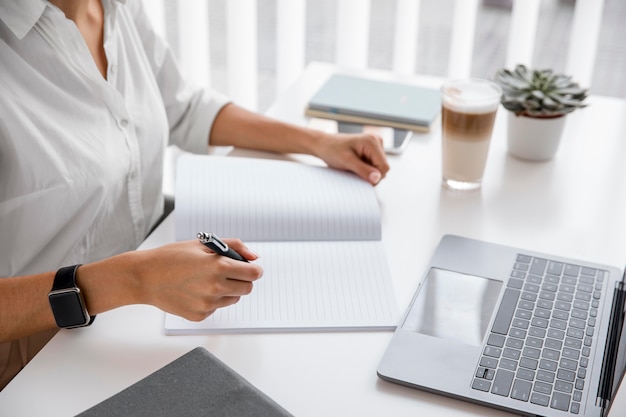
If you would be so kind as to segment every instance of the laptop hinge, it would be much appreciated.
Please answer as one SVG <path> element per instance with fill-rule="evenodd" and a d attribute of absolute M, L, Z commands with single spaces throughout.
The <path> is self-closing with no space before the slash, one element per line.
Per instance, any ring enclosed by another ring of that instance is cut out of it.
<path fill-rule="evenodd" d="M 602 372 L 597 394 L 597 405 L 602 408 L 602 417 L 606 414 L 611 401 L 612 395 L 613 381 L 615 374 L 615 367 L 617 359 L 619 343 L 620 338 L 624 321 L 624 302 L 626 299 L 626 292 L 624 289 L 624 281 L 617 283 L 615 292 L 613 298 L 608 333 L 602 365 Z"/>

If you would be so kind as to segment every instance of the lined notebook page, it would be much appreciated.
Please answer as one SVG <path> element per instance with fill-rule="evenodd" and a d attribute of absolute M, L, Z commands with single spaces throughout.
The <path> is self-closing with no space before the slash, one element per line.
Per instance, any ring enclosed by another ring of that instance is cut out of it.
<path fill-rule="evenodd" d="M 264 277 L 256 282 L 252 293 L 242 298 L 237 304 L 221 309 L 202 322 L 191 322 L 169 314 L 165 315 L 165 334 L 189 334 L 227 332 L 254 332 L 299 330 L 394 329 L 398 319 L 391 279 L 381 239 L 380 211 L 374 188 L 353 174 L 294 162 L 248 158 L 199 155 L 183 155 L 178 160 L 176 186 L 176 240 L 194 239 L 198 231 L 217 233 L 220 237 L 239 237 L 261 256 L 257 261 L 264 269 Z"/>
<path fill-rule="evenodd" d="M 201 322 L 192 322 L 166 313 L 165 332 L 170 335 L 183 334 L 278 331 L 363 330 L 391 330 L 395 328 L 399 319 L 383 245 L 381 241 L 336 242 L 256 242 L 248 245 L 261 256 L 257 262 L 264 267 L 264 276 L 255 283 L 252 293 L 243 297 L 237 304 L 217 310 L 213 315 Z"/>
<path fill-rule="evenodd" d="M 381 240 L 380 210 L 374 188 L 369 184 L 351 173 L 289 161 L 200 155 L 183 155 L 178 159 L 176 185 L 176 240 L 194 239 L 198 231 L 212 232 L 222 237 L 237 237 L 245 241 Z"/>

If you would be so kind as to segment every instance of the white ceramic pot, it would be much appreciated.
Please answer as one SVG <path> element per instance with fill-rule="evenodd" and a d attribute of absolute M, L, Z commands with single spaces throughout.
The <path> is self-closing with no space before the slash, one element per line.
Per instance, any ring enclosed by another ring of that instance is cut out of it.
<path fill-rule="evenodd" d="M 508 147 L 509 153 L 516 157 L 526 160 L 537 161 L 545 161 L 553 158 L 557 151 L 559 146 L 563 129 L 567 118 L 563 116 L 552 118 L 535 118 L 523 116 L 517 116 L 512 112 L 508 112 Z"/>

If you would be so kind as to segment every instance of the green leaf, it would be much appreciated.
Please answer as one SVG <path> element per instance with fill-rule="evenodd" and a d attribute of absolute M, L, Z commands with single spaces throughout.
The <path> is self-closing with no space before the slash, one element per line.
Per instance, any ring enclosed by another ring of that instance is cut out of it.
<path fill-rule="evenodd" d="M 587 105 L 578 100 L 575 100 L 564 97 L 561 97 L 558 101 L 563 104 L 568 106 L 579 107 L 584 107 Z"/>
<path fill-rule="evenodd" d="M 575 87 L 568 87 L 566 88 L 560 89 L 559 88 L 558 93 L 564 95 L 566 94 L 579 96 L 580 95 L 586 95 L 586 90 L 581 88 Z"/>
<path fill-rule="evenodd" d="M 559 107 L 559 104 L 551 98 L 547 96 L 548 97 L 545 97 L 542 103 L 544 107 L 548 108 L 552 110 L 553 110 Z"/>
<path fill-rule="evenodd" d="M 540 100 L 544 98 L 545 96 L 545 94 L 540 90 L 533 90 L 531 93 L 532 96 Z"/>
<path fill-rule="evenodd" d="M 522 64 L 518 64 L 515 69 L 515 74 L 519 80 L 524 81 L 522 82 L 530 83 L 532 78 L 530 77 L 528 73 L 528 69 L 523 65 Z"/>
<path fill-rule="evenodd" d="M 539 103 L 537 101 L 533 100 L 526 100 L 523 102 L 523 106 L 527 109 L 537 109 L 541 107 Z"/>

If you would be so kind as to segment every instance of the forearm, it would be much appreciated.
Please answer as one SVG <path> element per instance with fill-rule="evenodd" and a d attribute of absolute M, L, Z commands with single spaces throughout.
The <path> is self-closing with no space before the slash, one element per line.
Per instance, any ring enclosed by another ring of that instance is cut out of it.
<path fill-rule="evenodd" d="M 48 299 L 48 294 L 52 287 L 56 271 L 26 276 L 0 279 L 0 342 L 11 340 L 45 330 L 55 328 L 56 324 Z M 135 292 L 131 291 L 133 281 L 127 271 L 129 266 L 127 253 L 104 261 L 85 265 L 78 268 L 76 276 L 76 283 L 84 297 L 86 306 L 90 315 L 95 315 L 122 305 L 134 303 Z"/>
<path fill-rule="evenodd" d="M 285 123 L 244 109 L 235 105 L 231 104 L 224 107 L 216 118 L 210 134 L 210 144 L 216 146 L 230 146 L 282 153 L 296 153 L 317 155 L 322 133 L 308 128 Z"/>
<path fill-rule="evenodd" d="M 4 278 L 0 279 L 0 343 L 38 332 L 56 327 L 47 299 L 47 295 L 53 285 L 54 273 L 46 273 L 20 277 Z"/>
<path fill-rule="evenodd" d="M 83 295 L 87 312 L 93 316 L 125 305 L 136 304 L 147 304 L 191 320 L 202 320 L 219 308 L 232 304 L 252 290 L 252 283 L 262 276 L 262 268 L 252 263 L 237 261 L 214 253 L 196 240 L 174 243 L 150 250 L 128 252 L 93 263 L 81 265 L 76 272 L 76 283 Z M 53 284 L 55 271 L 29 276 L 0 279 L 0 342 L 12 340 L 44 330 L 54 328 L 56 324 L 48 300 L 48 294 Z M 254 260 L 258 257 L 238 239 L 225 239 L 228 245 L 248 260 Z"/>
<path fill-rule="evenodd" d="M 359 176 L 375 185 L 384 177 L 389 168 L 382 145 L 382 139 L 376 135 L 366 133 L 358 134 L 330 134 L 315 130 L 278 121 L 246 110 L 229 103 L 222 109 L 215 119 L 210 133 L 209 144 L 217 146 L 230 146 L 282 153 L 292 153 L 309 154 L 320 158 L 330 167 L 354 172 Z"/>

